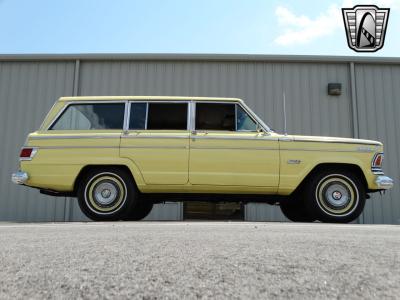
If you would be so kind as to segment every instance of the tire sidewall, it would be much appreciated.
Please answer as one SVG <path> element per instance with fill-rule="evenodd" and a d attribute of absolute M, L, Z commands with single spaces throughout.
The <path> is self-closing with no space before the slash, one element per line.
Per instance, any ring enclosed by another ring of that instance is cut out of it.
<path fill-rule="evenodd" d="M 338 169 L 334 169 L 330 170 L 321 171 L 314 175 L 309 182 L 305 190 L 305 197 L 307 209 L 318 218 L 317 219 L 323 222 L 340 223 L 346 223 L 354 221 L 362 212 L 364 208 L 366 200 L 366 195 L 365 188 L 360 178 L 350 171 Z M 342 215 L 335 215 L 326 211 L 323 206 L 318 199 L 319 186 L 327 180 L 332 178 L 339 178 L 346 181 L 353 189 L 357 198 L 353 200 L 357 202 L 350 209 L 350 210 Z"/>
<path fill-rule="evenodd" d="M 91 170 L 85 175 L 84 179 L 80 182 L 78 190 L 78 203 L 83 213 L 89 218 L 94 221 L 115 221 L 123 219 L 135 204 L 137 201 L 137 190 L 132 177 L 129 173 L 124 170 L 117 168 L 100 168 Z M 95 180 L 97 178 L 103 176 L 108 176 L 113 177 L 122 183 L 125 193 L 124 198 L 122 202 L 115 211 L 105 213 L 97 211 L 90 205 L 87 196 L 88 190 Z"/>

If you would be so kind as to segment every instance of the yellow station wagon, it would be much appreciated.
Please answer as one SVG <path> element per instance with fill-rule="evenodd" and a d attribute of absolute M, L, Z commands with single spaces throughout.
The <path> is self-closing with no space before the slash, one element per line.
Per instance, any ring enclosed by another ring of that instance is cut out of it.
<path fill-rule="evenodd" d="M 166 201 L 208 201 L 263 202 L 271 204 L 279 204 L 285 216 L 293 221 L 310 222 L 317 220 L 324 222 L 350 222 L 357 218 L 362 211 L 369 193 L 390 189 L 394 181 L 382 173 L 383 147 L 380 142 L 360 139 L 284 135 L 274 132 L 239 99 L 227 98 L 122 96 L 114 97 L 96 97 L 63 97 L 58 100 L 48 114 L 39 130 L 30 134 L 20 153 L 20 170 L 12 175 L 12 182 L 39 189 L 43 194 L 77 197 L 82 211 L 93 220 L 140 220 L 150 212 L 154 203 Z"/>

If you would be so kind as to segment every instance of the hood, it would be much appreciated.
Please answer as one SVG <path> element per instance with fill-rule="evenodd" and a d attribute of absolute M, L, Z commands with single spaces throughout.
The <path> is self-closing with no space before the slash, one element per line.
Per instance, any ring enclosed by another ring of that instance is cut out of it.
<path fill-rule="evenodd" d="M 295 140 L 293 141 L 315 142 L 337 143 L 355 144 L 370 145 L 381 146 L 384 145 L 380 142 L 372 140 L 359 139 L 347 138 L 336 137 L 314 136 L 293 135 L 289 136 L 291 137 Z"/>

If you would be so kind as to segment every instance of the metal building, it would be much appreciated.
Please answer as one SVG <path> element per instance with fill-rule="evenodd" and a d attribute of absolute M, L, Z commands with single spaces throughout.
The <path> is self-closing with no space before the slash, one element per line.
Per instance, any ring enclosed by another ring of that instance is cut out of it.
<path fill-rule="evenodd" d="M 399 187 L 400 163 L 400 59 L 355 57 L 234 55 L 200 55 L 154 54 L 150 55 L 110 54 L 90 54 L 86 55 L 0 55 L 0 169 L 0 221 L 52 221 L 85 220 L 74 199 L 56 198 L 41 195 L 38 191 L 12 184 L 9 175 L 18 168 L 18 152 L 29 132 L 36 130 L 55 100 L 60 96 L 77 95 L 170 95 L 240 97 L 268 124 L 278 132 L 283 130 L 282 92 L 286 92 L 288 131 L 295 134 L 320 135 L 376 139 L 385 143 L 385 172 L 395 180 L 395 188 L 384 195 L 375 194 L 367 203 L 364 213 L 359 219 L 359 223 L 377 223 L 400 224 L 400 191 Z M 244 210 L 244 219 L 249 220 L 270 221 L 285 220 L 278 207 L 259 204 L 248 204 Z M 158 204 L 148 219 L 169 220 L 179 220 L 183 218 L 183 206 L 178 203 Z M 342 91 L 340 96 L 328 96 L 327 87 L 329 83 L 341 83 Z"/>

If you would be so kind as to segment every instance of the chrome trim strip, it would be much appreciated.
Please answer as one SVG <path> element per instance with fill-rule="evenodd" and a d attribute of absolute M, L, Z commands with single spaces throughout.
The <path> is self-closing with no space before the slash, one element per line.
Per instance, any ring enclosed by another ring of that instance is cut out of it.
<path fill-rule="evenodd" d="M 347 144 L 351 144 L 358 145 L 356 144 L 366 145 L 377 146 L 381 146 L 381 143 L 377 142 L 365 142 L 359 141 L 355 142 L 351 141 L 340 141 L 330 140 L 308 139 L 294 138 L 291 140 L 287 140 L 280 137 L 279 140 L 283 142 L 313 142 L 328 143 Z"/>
<path fill-rule="evenodd" d="M 272 151 L 270 150 L 278 151 L 279 149 L 280 148 L 264 147 L 203 147 L 191 146 L 190 149 L 201 150 L 257 150 L 257 151 L 261 150 L 265 150 Z"/>
<path fill-rule="evenodd" d="M 84 135 L 86 136 L 78 135 L 55 135 L 37 136 L 33 136 L 29 137 L 29 140 L 38 140 L 57 139 L 120 139 L 121 137 L 121 133 L 114 133 L 116 134 L 112 136 L 110 135 L 99 136 L 95 135 Z"/>
<path fill-rule="evenodd" d="M 119 148 L 124 149 L 187 149 L 190 147 L 186 146 L 155 146 L 151 145 L 153 146 L 122 146 Z"/>
<path fill-rule="evenodd" d="M 143 135 L 139 134 L 133 135 L 135 133 L 130 133 L 129 135 L 125 135 L 120 138 L 129 139 L 189 139 L 189 133 L 186 135 L 172 136 L 174 135 Z M 147 134 L 149 133 L 145 133 L 143 134 Z"/>
<path fill-rule="evenodd" d="M 145 130 L 147 130 L 148 124 L 148 118 L 149 106 L 149 102 L 146 102 L 146 109 L 145 124 Z"/>
<path fill-rule="evenodd" d="M 39 149 L 47 150 L 62 149 L 118 149 L 121 147 L 117 146 L 40 146 Z"/>
<path fill-rule="evenodd" d="M 197 135 L 193 136 L 192 134 L 191 139 L 193 140 L 200 139 L 204 139 L 231 140 L 241 140 L 260 141 L 278 141 L 278 139 L 274 137 L 270 137 L 263 135 L 259 135 L 259 134 L 253 137 L 240 137 L 215 136 L 210 136 L 204 135 L 206 136 L 199 136 Z M 210 133 L 209 131 L 205 132 L 202 131 L 198 131 L 198 135 L 200 133 Z"/>
<path fill-rule="evenodd" d="M 359 152 L 356 150 L 344 150 L 328 149 L 316 150 L 312 149 L 296 148 L 280 148 L 281 151 L 305 151 L 322 152 L 349 152 L 353 153 L 354 152 Z"/>
<path fill-rule="evenodd" d="M 129 130 L 130 114 L 131 104 L 127 101 L 125 101 L 125 107 L 124 118 L 123 129 L 124 133 L 128 131 Z"/>

